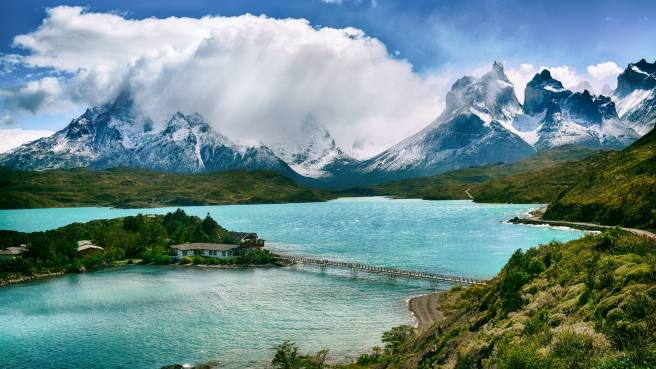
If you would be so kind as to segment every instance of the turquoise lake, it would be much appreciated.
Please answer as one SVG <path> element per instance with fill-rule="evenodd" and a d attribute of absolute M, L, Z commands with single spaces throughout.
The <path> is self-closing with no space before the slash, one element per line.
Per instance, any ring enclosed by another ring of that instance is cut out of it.
<path fill-rule="evenodd" d="M 306 351 L 330 348 L 332 358 L 353 357 L 379 343 L 381 333 L 397 324 L 413 324 L 405 303 L 408 297 L 448 286 L 362 275 L 330 270 L 324 273 L 310 267 L 233 270 L 220 270 L 196 267 L 129 266 L 97 272 L 63 276 L 0 289 L 0 345 L 2 352 L 0 367 L 25 368 L 153 368 L 172 363 L 190 363 L 216 360 L 228 368 L 246 368 L 262 366 L 272 357 L 272 347 L 288 339 L 296 342 Z M 254 231 L 267 240 L 267 246 L 277 251 L 411 269 L 485 278 L 495 275 L 514 251 L 554 240 L 565 241 L 580 237 L 583 233 L 577 230 L 507 224 L 503 221 L 525 213 L 536 205 L 475 204 L 468 201 L 393 200 L 381 198 L 356 198 L 319 203 L 182 207 L 187 213 L 202 216 L 209 213 L 222 225 L 231 230 Z M 0 210 L 0 229 L 34 231 L 50 229 L 71 223 L 143 213 L 166 213 L 177 208 L 138 209 L 64 208 L 62 209 Z"/>

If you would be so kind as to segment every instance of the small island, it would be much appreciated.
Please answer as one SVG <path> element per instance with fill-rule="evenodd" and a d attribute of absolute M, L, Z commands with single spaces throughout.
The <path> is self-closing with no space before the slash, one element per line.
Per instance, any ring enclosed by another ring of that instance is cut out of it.
<path fill-rule="evenodd" d="M 75 223 L 49 231 L 28 233 L 4 230 L 0 231 L 0 286 L 26 281 L 37 278 L 68 273 L 76 273 L 114 266 L 134 264 L 178 265 L 201 265 L 233 267 L 246 266 L 278 265 L 274 255 L 263 247 L 265 242 L 252 232 L 231 232 L 222 227 L 208 214 L 204 219 L 188 215 L 182 209 L 163 215 L 138 215 L 106 220 L 97 220 L 85 223 Z"/>

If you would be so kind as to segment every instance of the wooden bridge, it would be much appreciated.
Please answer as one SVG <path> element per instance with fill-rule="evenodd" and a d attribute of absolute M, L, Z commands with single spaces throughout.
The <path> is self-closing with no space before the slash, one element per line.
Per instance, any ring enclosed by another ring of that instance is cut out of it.
<path fill-rule="evenodd" d="M 464 284 L 483 285 L 487 284 L 486 280 L 451 275 L 447 275 L 424 272 L 374 266 L 357 263 L 344 262 L 326 259 L 320 259 L 289 255 L 277 255 L 276 258 L 294 263 L 316 265 L 322 267 L 332 267 L 344 269 L 349 269 L 353 271 L 361 271 L 369 273 L 385 274 L 391 277 L 397 277 L 437 281 L 441 281 Z"/>

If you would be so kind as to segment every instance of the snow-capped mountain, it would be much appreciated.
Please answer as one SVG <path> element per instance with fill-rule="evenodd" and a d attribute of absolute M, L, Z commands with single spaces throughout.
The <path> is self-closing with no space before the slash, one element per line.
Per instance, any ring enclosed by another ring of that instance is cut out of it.
<path fill-rule="evenodd" d="M 623 148 L 640 137 L 635 131 L 619 118 L 614 104 L 609 97 L 591 95 L 587 89 L 582 92 L 573 92 L 563 87 L 561 82 L 553 78 L 547 69 L 539 73 L 527 84 L 525 91 L 524 114 L 516 115 L 510 129 L 519 135 L 528 143 L 534 146 L 537 150 L 541 150 L 568 144 L 574 144 L 596 148 Z"/>
<path fill-rule="evenodd" d="M 161 127 L 154 127 L 151 120 L 138 112 L 128 94 L 122 94 L 113 103 L 89 109 L 63 129 L 50 136 L 19 147 L 0 156 L 0 164 L 14 168 L 32 170 L 81 167 L 100 169 L 123 166 L 182 173 L 212 172 L 236 169 L 267 169 L 276 171 L 293 178 L 299 176 L 266 146 L 250 146 L 238 145 L 216 131 L 198 114 L 187 115 L 177 113 Z"/>
<path fill-rule="evenodd" d="M 362 173 L 376 181 L 392 178 L 405 178 L 422 175 L 430 175 L 457 168 L 500 162 L 510 162 L 522 159 L 536 151 L 568 144 L 574 144 L 596 148 L 623 148 L 641 136 L 617 115 L 613 101 L 609 97 L 592 95 L 586 88 L 581 92 L 573 92 L 567 89 L 546 70 L 536 74 L 526 87 L 524 106 L 520 105 L 515 95 L 513 86 L 508 79 L 500 63 L 495 62 L 491 71 L 478 79 L 467 76 L 456 81 L 447 95 L 445 111 L 439 117 L 420 132 L 371 159 L 364 161 L 359 168 Z"/>
<path fill-rule="evenodd" d="M 630 63 L 623 73 L 618 76 L 618 83 L 613 95 L 619 117 L 629 122 L 636 132 L 643 135 L 650 131 L 654 126 L 656 122 L 656 62 L 652 63 L 648 63 L 644 58 L 636 63 Z"/>
<path fill-rule="evenodd" d="M 275 154 L 288 164 L 296 172 L 304 176 L 318 179 L 324 182 L 333 182 L 338 181 L 340 176 L 351 174 L 354 167 L 359 161 L 345 153 L 341 148 L 337 146 L 334 139 L 325 128 L 312 120 L 307 120 L 302 127 L 301 134 L 303 141 L 299 143 L 284 143 L 280 142 L 270 146 Z"/>
<path fill-rule="evenodd" d="M 535 152 L 533 148 L 509 129 L 515 116 L 523 111 L 515 95 L 513 87 L 504 72 L 503 67 L 500 63 L 495 62 L 491 71 L 479 78 L 466 76 L 456 81 L 446 96 L 446 110 L 434 121 L 417 134 L 406 139 L 382 153 L 362 163 L 359 169 L 363 174 L 375 181 L 392 178 L 405 178 L 423 175 L 430 175 L 457 168 L 500 162 L 510 162 L 519 160 Z"/>

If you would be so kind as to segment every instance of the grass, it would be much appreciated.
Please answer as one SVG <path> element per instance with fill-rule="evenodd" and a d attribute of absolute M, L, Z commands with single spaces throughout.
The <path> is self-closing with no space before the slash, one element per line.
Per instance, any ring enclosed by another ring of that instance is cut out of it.
<path fill-rule="evenodd" d="M 656 129 L 652 131 L 623 151 L 604 156 L 595 167 L 583 172 L 576 183 L 570 188 L 559 196 L 549 207 L 544 215 L 545 219 L 558 219 L 583 221 L 650 229 L 656 229 Z"/>
<path fill-rule="evenodd" d="M 121 168 L 98 171 L 92 171 L 87 169 L 53 170 L 38 172 L 18 171 L 0 167 L 0 209 L 57 207 L 104 206 L 131 208 L 171 206 L 272 203 L 325 201 L 335 196 L 323 191 L 304 187 L 277 173 L 268 171 L 235 171 L 206 174 L 186 174 L 164 173 L 135 169 Z"/>
<path fill-rule="evenodd" d="M 514 175 L 533 173 L 549 169 L 563 163 L 573 163 L 598 153 L 598 151 L 575 146 L 564 146 L 539 153 L 519 162 L 508 164 L 497 164 L 479 167 L 467 168 L 448 172 L 438 175 L 391 182 L 379 185 L 363 186 L 335 192 L 340 195 L 363 196 L 390 196 L 400 198 L 419 198 L 429 200 L 446 200 L 469 199 L 464 190 L 471 189 L 470 193 L 479 201 L 478 196 L 484 194 L 492 202 L 519 202 L 520 197 L 496 198 L 490 195 L 490 191 L 499 194 L 505 192 L 508 187 L 516 184 L 514 183 L 494 182 L 498 179 L 510 177 Z M 488 187 L 491 183 L 493 187 Z"/>

